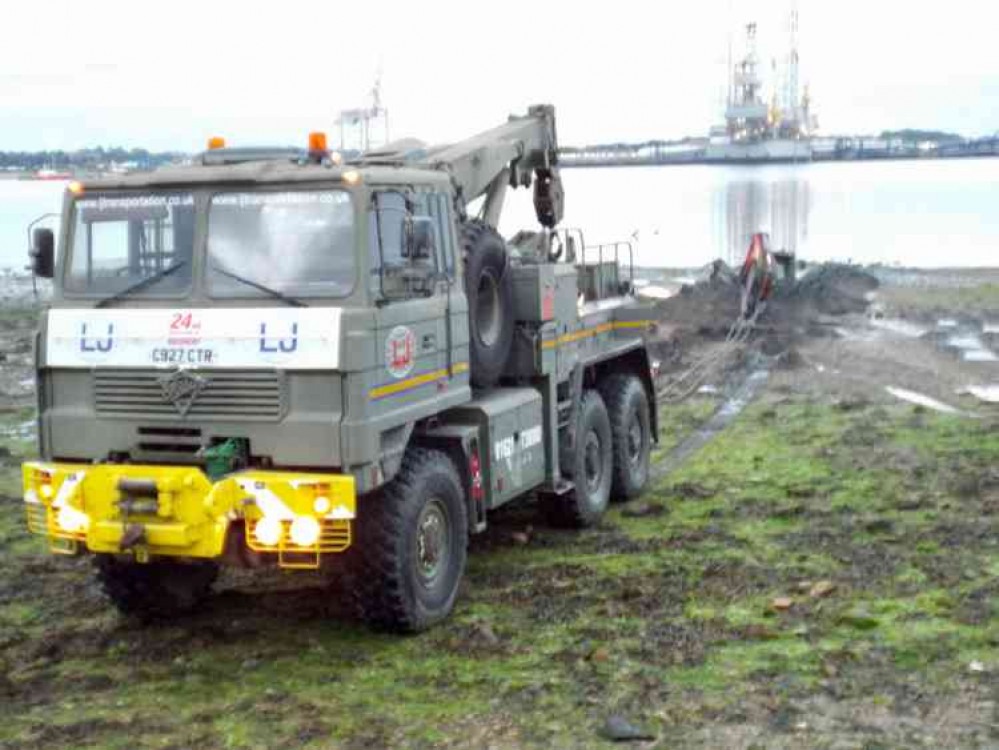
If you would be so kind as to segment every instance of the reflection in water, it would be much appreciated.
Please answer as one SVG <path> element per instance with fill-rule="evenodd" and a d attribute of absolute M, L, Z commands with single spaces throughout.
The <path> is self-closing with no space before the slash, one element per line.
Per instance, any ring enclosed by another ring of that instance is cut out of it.
<path fill-rule="evenodd" d="M 741 263 L 749 246 L 751 235 L 761 231 L 770 233 L 771 250 L 797 252 L 806 242 L 808 235 L 808 219 L 811 206 L 811 196 L 808 180 L 791 178 L 770 181 L 758 180 L 735 180 L 726 182 L 722 189 L 716 191 L 714 203 L 715 223 L 715 236 L 725 242 L 718 254 L 732 264 Z"/>

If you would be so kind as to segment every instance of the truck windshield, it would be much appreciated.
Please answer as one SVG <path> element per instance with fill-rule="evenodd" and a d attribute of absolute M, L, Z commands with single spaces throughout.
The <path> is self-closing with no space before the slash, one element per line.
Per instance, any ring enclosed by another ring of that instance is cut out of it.
<path fill-rule="evenodd" d="M 216 194 L 211 200 L 209 214 L 207 278 L 210 295 L 217 297 L 259 297 L 268 295 L 261 287 L 295 297 L 346 296 L 353 290 L 355 277 L 353 206 L 348 193 L 341 190 L 322 191 L 250 192 Z"/>
<path fill-rule="evenodd" d="M 176 295 L 190 288 L 191 277 L 195 206 L 193 195 L 186 193 L 88 196 L 77 200 L 74 205 L 65 287 L 69 292 L 113 294 L 135 287 L 135 296 Z M 175 272 L 163 274 L 168 268 L 175 268 Z M 149 284 L 139 284 L 149 278 Z"/>

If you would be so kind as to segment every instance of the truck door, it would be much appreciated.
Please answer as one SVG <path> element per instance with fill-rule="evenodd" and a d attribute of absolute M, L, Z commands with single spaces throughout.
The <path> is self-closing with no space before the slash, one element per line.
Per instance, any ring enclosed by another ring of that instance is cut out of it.
<path fill-rule="evenodd" d="M 441 410 L 442 400 L 456 384 L 455 375 L 462 369 L 449 357 L 447 315 L 449 304 L 449 286 L 439 228 L 435 230 L 435 250 L 431 258 L 416 261 L 406 256 L 405 224 L 407 217 L 434 217 L 431 212 L 432 194 L 385 190 L 374 193 L 370 224 L 372 243 L 371 286 L 378 302 L 376 355 L 378 364 L 369 394 L 374 416 L 385 415 L 389 421 L 412 421 Z"/>
<path fill-rule="evenodd" d="M 452 214 L 450 196 L 441 192 L 432 192 L 427 194 L 427 204 L 430 216 L 433 218 L 438 237 L 439 266 L 442 270 L 444 285 L 442 290 L 447 296 L 447 306 L 448 314 L 442 322 L 444 336 L 446 365 L 454 371 L 455 365 L 459 371 L 469 362 L 467 322 L 467 305 L 462 282 L 458 275 L 457 266 L 455 257 L 460 250 Z"/>

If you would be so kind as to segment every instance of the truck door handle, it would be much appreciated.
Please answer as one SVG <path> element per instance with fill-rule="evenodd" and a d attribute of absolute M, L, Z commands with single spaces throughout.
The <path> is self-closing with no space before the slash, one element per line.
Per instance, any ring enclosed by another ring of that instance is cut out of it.
<path fill-rule="evenodd" d="M 427 350 L 436 349 L 436 338 L 435 334 L 425 334 L 422 339 L 422 349 Z"/>

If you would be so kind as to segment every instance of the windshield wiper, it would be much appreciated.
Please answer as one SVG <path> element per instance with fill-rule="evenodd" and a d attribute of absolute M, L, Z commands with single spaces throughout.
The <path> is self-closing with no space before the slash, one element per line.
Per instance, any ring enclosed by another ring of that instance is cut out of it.
<path fill-rule="evenodd" d="M 140 291 L 171 275 L 181 268 L 186 265 L 186 261 L 180 261 L 151 275 L 97 302 L 95 307 L 100 308 L 108 306 L 113 303 L 122 299 L 135 292 Z"/>
<path fill-rule="evenodd" d="M 298 307 L 308 307 L 308 305 L 300 300 L 285 294 L 277 290 L 252 280 L 226 270 L 218 266 L 213 264 L 210 269 L 229 278 L 265 293 L 274 298 L 282 301 L 291 306 Z"/>

